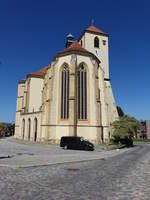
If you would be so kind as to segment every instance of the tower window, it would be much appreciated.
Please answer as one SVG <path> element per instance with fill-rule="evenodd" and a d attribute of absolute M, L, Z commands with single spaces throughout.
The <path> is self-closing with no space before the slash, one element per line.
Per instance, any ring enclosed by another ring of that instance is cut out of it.
<path fill-rule="evenodd" d="M 83 44 L 82 39 L 81 41 L 81 47 Z"/>
<path fill-rule="evenodd" d="M 103 45 L 106 45 L 106 40 L 103 40 Z"/>
<path fill-rule="evenodd" d="M 78 69 L 77 77 L 78 85 L 78 119 L 83 119 L 83 120 L 87 119 L 87 74 L 86 69 L 84 65 L 80 65 L 82 66 Z"/>
<path fill-rule="evenodd" d="M 69 117 L 69 70 L 67 66 L 64 66 L 61 73 L 61 119 L 68 119 Z"/>
<path fill-rule="evenodd" d="M 94 47 L 99 48 L 99 41 L 98 37 L 95 37 L 94 40 Z"/>

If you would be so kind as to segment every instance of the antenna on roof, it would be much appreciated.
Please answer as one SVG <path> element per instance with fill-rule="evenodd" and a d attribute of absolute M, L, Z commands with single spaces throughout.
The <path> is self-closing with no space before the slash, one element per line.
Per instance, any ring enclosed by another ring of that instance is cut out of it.
<path fill-rule="evenodd" d="M 95 25 L 94 24 L 94 19 L 92 19 L 91 22 L 91 26 Z"/>

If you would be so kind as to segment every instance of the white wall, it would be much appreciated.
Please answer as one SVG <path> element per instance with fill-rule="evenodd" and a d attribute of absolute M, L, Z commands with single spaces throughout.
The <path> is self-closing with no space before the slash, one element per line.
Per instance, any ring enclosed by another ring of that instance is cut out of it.
<path fill-rule="evenodd" d="M 22 108 L 23 104 L 23 100 L 24 92 L 25 84 L 23 83 L 19 83 L 18 86 L 17 100 L 16 107 L 16 113 L 15 128 L 15 138 L 21 138 L 20 127 L 20 115 Z"/>
<path fill-rule="evenodd" d="M 28 93 L 29 91 L 28 98 L 29 98 L 28 101 L 28 112 L 33 112 L 34 109 L 34 113 L 35 112 L 39 111 L 42 103 L 42 95 L 43 83 L 43 79 L 39 78 L 37 78 L 31 77 L 30 80 L 29 90 Z"/>
<path fill-rule="evenodd" d="M 82 40 L 83 48 L 87 49 L 88 51 L 92 53 L 96 56 L 98 57 L 98 58 L 101 62 L 101 66 L 104 70 L 105 74 L 105 78 L 109 78 L 109 66 L 108 49 L 108 38 L 109 37 L 96 34 L 90 33 L 85 32 L 85 33 L 82 37 L 80 41 Z M 99 48 L 95 48 L 94 45 L 94 38 L 97 36 L 99 39 Z M 106 45 L 103 45 L 103 40 L 106 40 Z"/>
<path fill-rule="evenodd" d="M 110 82 L 108 81 L 106 81 L 106 99 L 108 106 L 109 118 L 109 122 L 110 124 L 116 120 L 118 119 L 118 114 L 114 98 Z"/>
<path fill-rule="evenodd" d="M 77 127 L 77 130 L 78 136 L 83 137 L 88 140 L 93 141 L 93 142 L 97 140 L 97 131 L 96 127 Z M 99 132 L 100 134 L 100 131 Z"/>

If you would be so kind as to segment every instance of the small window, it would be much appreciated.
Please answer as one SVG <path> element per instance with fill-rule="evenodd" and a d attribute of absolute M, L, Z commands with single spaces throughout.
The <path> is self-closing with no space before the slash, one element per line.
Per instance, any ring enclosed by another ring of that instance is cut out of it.
<path fill-rule="evenodd" d="M 103 45 L 106 45 L 106 40 L 103 40 Z"/>
<path fill-rule="evenodd" d="M 94 47 L 99 48 L 99 41 L 98 37 L 95 37 L 94 40 Z"/>
<path fill-rule="evenodd" d="M 81 47 L 83 44 L 82 39 L 81 41 Z"/>

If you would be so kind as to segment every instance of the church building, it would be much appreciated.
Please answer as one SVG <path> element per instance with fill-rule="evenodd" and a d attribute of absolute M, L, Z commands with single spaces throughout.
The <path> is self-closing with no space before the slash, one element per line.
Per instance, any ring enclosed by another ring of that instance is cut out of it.
<path fill-rule="evenodd" d="M 59 143 L 62 136 L 81 136 L 95 144 L 106 143 L 108 142 L 112 132 L 111 126 L 112 122 L 118 119 L 118 115 L 109 77 L 108 34 L 92 25 L 84 30 L 78 40 L 74 41 L 74 37 L 70 34 L 67 36 L 66 47 L 63 51 L 57 53 L 49 65 L 38 71 L 28 74 L 24 80 L 20 80 L 18 84 L 18 90 L 16 111 L 15 134 L 15 138 L 28 141 L 48 143 Z"/>

